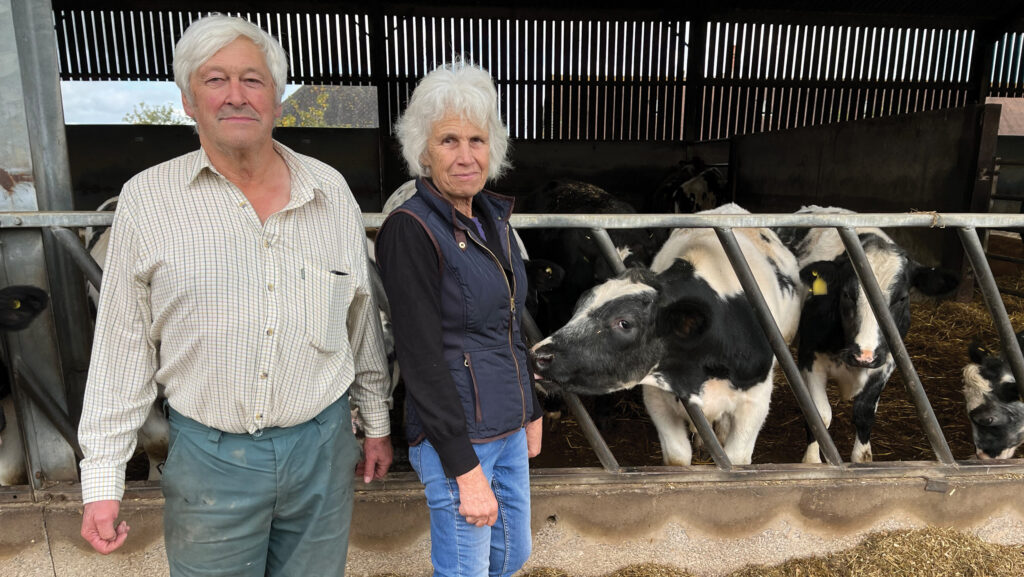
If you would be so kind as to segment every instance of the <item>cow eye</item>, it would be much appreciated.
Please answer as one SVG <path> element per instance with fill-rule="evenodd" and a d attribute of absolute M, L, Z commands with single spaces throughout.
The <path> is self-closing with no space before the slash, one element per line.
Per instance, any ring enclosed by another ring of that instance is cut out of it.
<path fill-rule="evenodd" d="M 615 326 L 620 329 L 629 331 L 632 327 L 632 325 L 629 320 L 624 319 L 620 319 L 616 321 Z"/>

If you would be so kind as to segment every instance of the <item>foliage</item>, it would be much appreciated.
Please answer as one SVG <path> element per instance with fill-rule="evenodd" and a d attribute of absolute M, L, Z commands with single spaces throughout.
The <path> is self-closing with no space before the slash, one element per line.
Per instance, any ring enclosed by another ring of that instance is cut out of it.
<path fill-rule="evenodd" d="M 186 125 L 194 123 L 191 119 L 178 113 L 172 104 L 154 105 L 149 105 L 143 102 L 141 102 L 134 106 L 132 111 L 125 114 L 123 121 L 130 124 L 153 125 Z"/>
<path fill-rule="evenodd" d="M 277 126 L 284 127 L 357 128 L 377 127 L 376 99 L 376 92 L 372 87 L 356 86 L 307 85 L 302 87 L 284 102 L 282 116 L 277 122 Z"/>

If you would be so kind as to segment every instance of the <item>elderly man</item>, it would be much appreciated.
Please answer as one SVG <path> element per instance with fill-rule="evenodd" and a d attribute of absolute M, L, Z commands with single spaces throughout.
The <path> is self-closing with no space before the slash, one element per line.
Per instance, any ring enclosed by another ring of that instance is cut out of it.
<path fill-rule="evenodd" d="M 79 436 L 85 457 L 80 465 L 85 510 L 81 534 L 98 552 L 109 553 L 124 544 L 129 528 L 123 521 L 115 527 L 124 486 L 125 465 L 135 446 L 135 434 L 162 385 L 170 407 L 171 444 L 163 476 L 165 539 L 171 575 L 343 575 L 353 499 L 352 481 L 360 450 L 351 430 L 349 401 L 359 409 L 366 428 L 364 482 L 385 476 L 392 457 L 388 425 L 389 382 L 377 311 L 369 290 L 364 232 L 359 210 L 342 175 L 327 165 L 294 152 L 271 139 L 275 118 L 280 116 L 287 66 L 285 51 L 270 35 L 244 20 L 217 15 L 193 22 L 176 46 L 174 70 L 186 112 L 196 121 L 201 149 L 142 172 L 124 186 L 114 221 Z"/>

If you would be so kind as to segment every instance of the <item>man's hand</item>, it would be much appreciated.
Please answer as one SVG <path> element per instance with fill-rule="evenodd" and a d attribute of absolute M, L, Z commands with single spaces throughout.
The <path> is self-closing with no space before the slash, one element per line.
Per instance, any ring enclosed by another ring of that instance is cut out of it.
<path fill-rule="evenodd" d="M 477 466 L 468 472 L 456 477 L 459 489 L 460 501 L 459 513 L 466 518 L 467 523 L 480 527 L 485 525 L 492 526 L 496 521 L 498 513 L 498 503 L 491 489 L 490 484 L 483 472 L 481 465 Z"/>
<path fill-rule="evenodd" d="M 363 475 L 364 483 L 370 483 L 373 479 L 383 479 L 393 461 L 393 450 L 389 436 L 377 438 L 365 438 L 363 447 L 364 459 L 357 464 L 356 473 Z"/>
<path fill-rule="evenodd" d="M 533 458 L 540 454 L 542 442 L 543 424 L 543 416 L 526 425 L 526 433 L 528 449 L 528 457 Z"/>
<path fill-rule="evenodd" d="M 89 503 L 85 505 L 81 534 L 84 539 L 98 552 L 105 555 L 119 548 L 126 540 L 130 527 L 123 520 L 115 529 L 114 524 L 118 516 L 120 502 L 116 500 L 103 500 Z"/>

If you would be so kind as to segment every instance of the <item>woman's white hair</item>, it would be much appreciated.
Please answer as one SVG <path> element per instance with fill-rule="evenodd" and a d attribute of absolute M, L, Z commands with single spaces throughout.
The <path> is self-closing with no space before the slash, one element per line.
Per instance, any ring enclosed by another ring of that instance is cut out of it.
<path fill-rule="evenodd" d="M 499 114 L 497 91 L 489 72 L 472 63 L 460 59 L 451 63 L 440 66 L 429 73 L 422 79 L 414 91 L 404 113 L 395 124 L 395 131 L 411 176 L 430 176 L 428 168 L 423 165 L 428 141 L 434 124 L 449 115 L 457 115 L 488 131 L 489 153 L 489 179 L 496 180 L 510 166 L 507 157 L 509 143 L 507 130 Z"/>
<path fill-rule="evenodd" d="M 276 94 L 276 104 L 280 104 L 286 86 L 288 62 L 286 53 L 278 41 L 262 29 L 244 19 L 218 14 L 214 14 L 195 21 L 185 31 L 175 47 L 173 66 L 175 82 L 190 103 L 194 105 L 194 96 L 190 84 L 191 75 L 210 58 L 220 50 L 241 36 L 250 40 L 263 52 L 266 64 L 271 74 Z"/>

